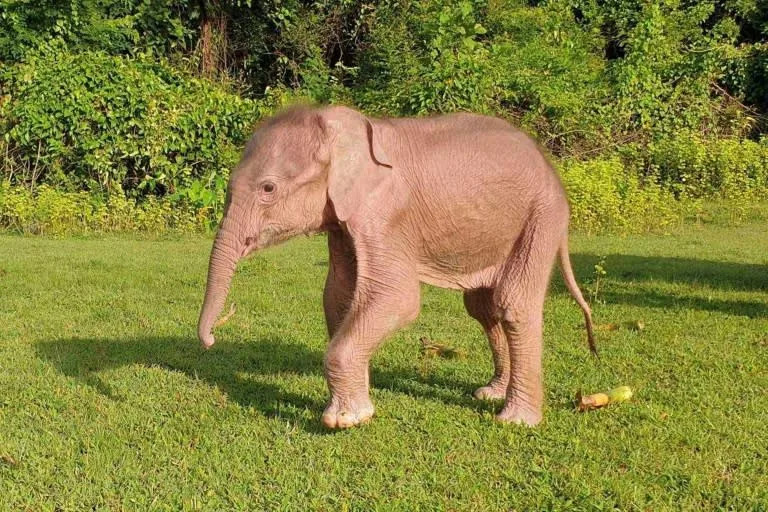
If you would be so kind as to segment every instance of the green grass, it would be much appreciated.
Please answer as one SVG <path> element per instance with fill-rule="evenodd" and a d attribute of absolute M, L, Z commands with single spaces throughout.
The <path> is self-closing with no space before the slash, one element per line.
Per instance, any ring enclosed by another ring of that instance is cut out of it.
<path fill-rule="evenodd" d="M 689 227 L 673 236 L 577 237 L 572 242 L 576 272 L 585 291 L 590 290 L 594 264 L 604 255 L 607 273 L 594 308 L 598 324 L 644 320 L 645 330 L 598 331 L 601 363 L 588 354 L 579 310 L 556 278 L 545 311 L 546 418 L 537 430 L 494 423 L 494 405 L 474 402 L 469 394 L 490 375 L 490 354 L 479 327 L 464 313 L 460 294 L 425 287 L 421 319 L 389 341 L 375 357 L 372 372 L 377 415 L 368 426 L 338 433 L 324 432 L 319 421 L 327 393 L 321 370 L 325 338 L 320 295 L 328 262 L 322 237 L 298 240 L 254 257 L 240 266 L 231 296 L 240 310 L 218 333 L 216 346 L 205 354 L 197 347 L 195 324 L 204 286 L 209 240 L 54 239 L 0 236 L 0 508 L 10 510 L 156 509 L 393 510 L 447 510 L 710 509 L 767 510 L 768 497 L 768 222 L 738 227 Z M 596 392 L 627 384 L 636 391 L 632 402 L 588 413 L 573 412 L 576 391 Z M 418 340 L 423 335 L 466 351 L 464 360 L 421 359 Z"/>

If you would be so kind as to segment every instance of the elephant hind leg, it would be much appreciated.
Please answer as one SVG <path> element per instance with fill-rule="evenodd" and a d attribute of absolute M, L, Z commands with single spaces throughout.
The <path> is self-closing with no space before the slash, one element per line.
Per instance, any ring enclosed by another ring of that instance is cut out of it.
<path fill-rule="evenodd" d="M 549 211 L 530 218 L 504 266 L 501 279 L 494 293 L 493 301 L 501 310 L 501 324 L 507 339 L 511 365 L 505 405 L 496 418 L 501 421 L 525 424 L 531 426 L 538 424 L 542 418 L 543 395 L 542 360 L 543 306 L 549 281 L 562 235 L 567 226 L 567 216 L 558 216 Z"/>
<path fill-rule="evenodd" d="M 507 339 L 499 317 L 495 313 L 495 308 L 493 304 L 493 290 L 489 288 L 482 288 L 465 292 L 464 297 L 464 305 L 469 315 L 480 323 L 486 335 L 491 349 L 494 369 L 494 374 L 487 384 L 475 390 L 473 394 L 475 398 L 482 400 L 492 400 L 505 398 L 509 380 L 510 370 L 510 363 Z"/>

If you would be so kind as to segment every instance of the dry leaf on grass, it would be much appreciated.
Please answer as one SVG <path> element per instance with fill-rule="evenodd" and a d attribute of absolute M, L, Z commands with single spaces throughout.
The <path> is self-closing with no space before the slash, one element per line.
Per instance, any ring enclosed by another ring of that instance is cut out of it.
<path fill-rule="evenodd" d="M 430 340 L 426 337 L 420 337 L 422 355 L 429 357 L 441 357 L 447 359 L 463 358 L 465 356 L 464 352 L 459 349 L 447 346 L 443 344 L 437 343 Z"/>
<path fill-rule="evenodd" d="M 0 462 L 10 466 L 17 466 L 18 462 L 15 458 L 10 455 L 6 454 L 0 454 Z"/>

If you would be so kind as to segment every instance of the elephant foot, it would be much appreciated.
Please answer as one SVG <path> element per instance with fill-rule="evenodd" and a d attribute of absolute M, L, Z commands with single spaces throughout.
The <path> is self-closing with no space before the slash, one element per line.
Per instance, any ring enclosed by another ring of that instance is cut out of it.
<path fill-rule="evenodd" d="M 507 380 L 497 379 L 499 378 L 493 378 L 488 384 L 475 390 L 473 394 L 474 398 L 481 400 L 503 400 L 506 396 Z"/>
<path fill-rule="evenodd" d="M 369 398 L 365 397 L 365 399 L 338 401 L 333 397 L 330 404 L 325 410 L 322 417 L 322 421 L 325 426 L 330 429 L 345 429 L 367 423 L 373 415 L 375 410 L 373 405 Z"/>
<path fill-rule="evenodd" d="M 496 415 L 496 420 L 505 423 L 510 423 L 532 427 L 538 425 L 542 419 L 542 414 L 540 410 L 534 410 L 528 407 L 518 405 L 508 404 Z"/>

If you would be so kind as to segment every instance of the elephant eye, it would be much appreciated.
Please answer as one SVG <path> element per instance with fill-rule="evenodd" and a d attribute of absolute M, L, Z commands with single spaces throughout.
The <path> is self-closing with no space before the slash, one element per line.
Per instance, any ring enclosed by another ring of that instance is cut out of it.
<path fill-rule="evenodd" d="M 265 193 L 269 194 L 273 193 L 275 189 L 275 185 L 274 184 L 270 182 L 265 182 L 267 183 L 262 184 L 262 189 Z"/>

